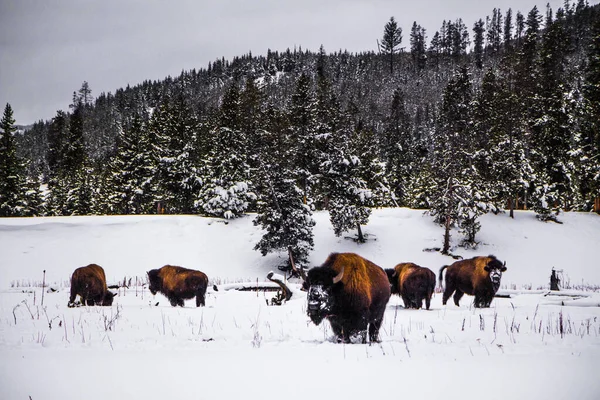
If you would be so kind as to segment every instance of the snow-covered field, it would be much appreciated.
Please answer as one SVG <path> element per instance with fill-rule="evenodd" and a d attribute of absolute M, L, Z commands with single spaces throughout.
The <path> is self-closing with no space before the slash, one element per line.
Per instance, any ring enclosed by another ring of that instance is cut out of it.
<path fill-rule="evenodd" d="M 15 219 L 0 219 L 0 399 L 192 398 L 196 399 L 247 398 L 396 398 L 405 397 L 459 399 L 600 399 L 600 293 L 590 290 L 600 286 L 600 217 L 595 214 L 569 213 L 561 216 L 563 225 L 539 223 L 531 212 L 518 212 L 514 221 L 506 215 L 484 215 L 478 250 L 452 249 L 465 257 L 494 254 L 509 267 L 502 279 L 502 293 L 510 297 L 495 298 L 490 309 L 472 309 L 470 295 L 462 298 L 461 307 L 441 305 L 441 294 L 435 294 L 431 310 L 404 310 L 400 298 L 393 296 L 388 305 L 378 345 L 345 345 L 332 342 L 328 322 L 315 327 L 305 314 L 306 301 L 302 292 L 282 306 L 266 306 L 273 292 L 208 291 L 206 308 L 196 308 L 190 299 L 184 308 L 173 308 L 161 294 L 155 297 L 134 282 L 144 280 L 146 271 L 168 263 L 205 271 L 213 283 L 222 284 L 243 281 L 264 281 L 267 273 L 283 263 L 286 254 L 263 256 L 252 249 L 262 234 L 249 217 L 227 223 L 218 220 L 189 216 L 72 217 Z M 412 261 L 435 271 L 454 260 L 423 248 L 440 247 L 443 231 L 420 211 L 404 209 L 375 210 L 365 230 L 370 240 L 364 245 L 334 236 L 326 213 L 316 213 L 315 244 L 310 265 L 320 265 L 331 251 L 354 251 L 387 269 L 402 261 Z M 132 285 L 125 291 L 121 288 L 112 307 L 67 308 L 69 277 L 75 268 L 94 262 L 104 267 L 109 285 L 132 277 Z M 562 270 L 563 283 L 572 287 L 561 296 L 547 292 L 551 268 Z M 44 270 L 46 283 L 58 292 L 41 293 Z M 460 234 L 453 232 L 453 243 L 460 241 Z"/>

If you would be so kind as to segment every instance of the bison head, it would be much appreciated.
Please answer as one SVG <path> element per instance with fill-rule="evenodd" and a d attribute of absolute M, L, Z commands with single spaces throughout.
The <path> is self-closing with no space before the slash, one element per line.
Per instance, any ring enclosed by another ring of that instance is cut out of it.
<path fill-rule="evenodd" d="M 157 269 L 152 270 L 147 272 L 149 283 L 149 289 L 152 294 L 152 295 L 156 295 L 161 289 L 162 285 L 162 282 Z"/>
<path fill-rule="evenodd" d="M 497 291 L 500 285 L 502 274 L 504 272 L 507 270 L 506 266 L 506 262 L 503 263 L 494 257 L 490 257 L 490 260 L 483 269 L 489 273 L 489 277 L 493 285 L 494 291 Z"/>
<path fill-rule="evenodd" d="M 112 306 L 113 300 L 115 295 L 116 294 L 112 292 L 107 290 L 104 296 L 102 304 L 104 306 Z"/>
<path fill-rule="evenodd" d="M 308 299 L 307 313 L 311 320 L 318 326 L 323 319 L 330 315 L 334 305 L 334 296 L 331 295 L 334 288 L 341 280 L 344 273 L 343 268 L 340 273 L 336 273 L 333 269 L 326 267 L 319 267 L 309 270 L 307 278 L 304 285 L 308 291 L 307 299 Z"/>
<path fill-rule="evenodd" d="M 391 293 L 394 294 L 399 294 L 399 287 L 398 274 L 396 270 L 394 269 L 385 269 L 386 274 L 388 278 L 390 285 Z"/>

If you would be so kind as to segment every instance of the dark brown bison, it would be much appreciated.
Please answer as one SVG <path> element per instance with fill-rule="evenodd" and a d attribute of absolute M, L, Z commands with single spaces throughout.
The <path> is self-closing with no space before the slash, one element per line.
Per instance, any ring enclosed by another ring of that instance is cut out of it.
<path fill-rule="evenodd" d="M 359 341 L 366 342 L 367 328 L 370 341 L 379 341 L 378 336 L 387 303 L 390 297 L 390 289 L 386 274 L 382 268 L 356 254 L 350 253 L 331 253 L 322 266 L 313 268 L 309 270 L 303 286 L 308 290 L 308 302 L 307 313 L 311 320 L 318 326 L 324 318 L 327 318 L 338 341 L 351 342 Z"/>
<path fill-rule="evenodd" d="M 482 308 L 489 307 L 493 298 L 499 287 L 502 274 L 506 269 L 506 263 L 501 263 L 493 254 L 486 257 L 481 256 L 455 262 L 449 266 L 444 266 L 440 269 L 439 278 L 441 286 L 443 278 L 442 271 L 447 268 L 446 277 L 446 286 L 443 295 L 443 304 L 445 305 L 450 296 L 454 293 L 454 301 L 456 306 L 459 306 L 459 301 L 464 294 L 475 295 L 474 306 L 478 308 Z"/>
<path fill-rule="evenodd" d="M 428 311 L 430 307 L 430 302 L 435 289 L 436 281 L 435 275 L 430 269 L 421 267 L 413 263 L 400 263 L 392 269 L 385 270 L 391 285 L 391 293 L 400 295 L 403 300 L 405 308 L 411 308 L 420 309 L 424 299 Z"/>
<path fill-rule="evenodd" d="M 169 300 L 172 306 L 184 306 L 184 299 L 196 298 L 196 307 L 205 306 L 205 294 L 207 289 L 208 281 L 207 275 L 202 272 L 177 266 L 166 265 L 161 268 L 152 270 L 147 272 L 149 280 L 149 289 L 153 295 L 159 292 L 165 295 Z"/>
<path fill-rule="evenodd" d="M 107 288 L 105 273 L 101 266 L 94 264 L 88 266 L 77 268 L 72 275 L 71 280 L 71 286 L 70 297 L 68 307 L 74 307 L 77 295 L 80 296 L 82 304 L 87 305 L 111 306 L 113 301 L 114 293 L 110 292 Z"/>

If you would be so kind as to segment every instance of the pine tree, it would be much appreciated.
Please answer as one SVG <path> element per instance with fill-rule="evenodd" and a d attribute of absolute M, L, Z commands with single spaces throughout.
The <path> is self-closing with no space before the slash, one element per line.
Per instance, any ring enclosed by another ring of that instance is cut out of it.
<path fill-rule="evenodd" d="M 588 210 L 592 208 L 593 199 L 600 196 L 600 169 L 598 166 L 600 163 L 600 23 L 598 19 L 593 27 L 591 43 L 588 49 L 587 58 L 588 59 L 583 88 L 583 98 L 580 115 L 582 131 L 580 140 L 581 154 L 581 170 L 580 185 L 581 195 L 585 204 L 584 209 Z"/>
<path fill-rule="evenodd" d="M 473 29 L 474 35 L 474 42 L 473 55 L 475 62 L 476 67 L 480 69 L 483 67 L 484 33 L 485 31 L 483 19 L 479 19 L 474 25 Z"/>
<path fill-rule="evenodd" d="M 384 28 L 384 32 L 382 40 L 379 47 L 381 52 L 389 57 L 390 69 L 390 74 L 393 74 L 394 64 L 394 55 L 399 51 L 398 47 L 402 44 L 402 28 L 398 26 L 398 25 L 393 16 L 391 16 L 389 21 Z"/>
<path fill-rule="evenodd" d="M 298 78 L 289 109 L 290 133 L 291 145 L 295 151 L 291 154 L 294 158 L 296 171 L 294 175 L 298 178 L 299 185 L 304 194 L 304 203 L 307 204 L 313 201 L 312 188 L 316 183 L 317 177 L 319 170 L 319 158 L 316 141 L 317 124 L 316 117 L 316 103 L 313 92 L 311 88 L 311 81 L 308 75 L 303 74 Z"/>
<path fill-rule="evenodd" d="M 147 214 L 152 212 L 154 207 L 154 194 L 153 177 L 157 163 L 157 159 L 147 133 L 147 129 L 140 116 L 136 114 L 129 128 L 121 130 L 118 146 L 118 152 L 111 165 L 111 175 L 107 185 L 107 196 L 111 213 L 122 214 Z"/>
<path fill-rule="evenodd" d="M 201 196 L 202 209 L 208 215 L 229 219 L 239 217 L 245 213 L 256 198 L 253 189 L 254 185 L 250 176 L 250 165 L 246 152 L 248 148 L 248 140 L 240 128 L 239 111 L 239 92 L 235 83 L 230 88 L 225 96 L 221 109 L 221 116 L 220 125 L 214 133 L 214 139 L 205 165 L 204 180 Z"/>
<path fill-rule="evenodd" d="M 161 201 L 170 212 L 177 213 L 193 213 L 196 209 L 194 204 L 200 189 L 194 158 L 191 152 L 197 130 L 197 120 L 184 94 L 184 82 L 179 82 L 172 100 L 170 95 L 164 96 L 161 104 L 153 113 L 150 124 L 150 135 L 156 137 L 156 150 L 158 154 L 158 181 L 156 186 L 158 190 L 157 200 Z"/>
<path fill-rule="evenodd" d="M 259 176 L 257 180 L 257 216 L 253 222 L 264 230 L 264 234 L 254 249 L 260 251 L 262 255 L 278 251 L 287 251 L 298 267 L 307 267 L 309 253 L 314 248 L 313 228 L 315 224 L 310 207 L 303 202 L 304 191 L 297 186 L 294 172 L 292 171 L 293 149 L 289 145 L 289 131 L 285 115 L 270 104 L 266 113 L 266 124 L 265 129 L 261 131 L 261 144 Z M 280 268 L 287 271 L 292 269 L 289 257 L 286 265 Z"/>
<path fill-rule="evenodd" d="M 458 222 L 461 229 L 465 236 L 464 245 L 476 246 L 475 235 L 479 228 L 478 217 L 487 210 L 487 203 L 483 201 L 484 191 L 480 174 L 473 166 L 474 162 L 473 156 L 472 99 L 472 85 L 466 68 L 463 67 L 453 78 L 445 89 L 441 108 L 440 123 L 434 144 L 434 151 L 431 169 L 434 181 L 433 192 L 429 195 L 432 200 L 430 212 L 438 222 L 444 225 L 445 229 L 442 253 L 448 254 L 450 247 L 450 228 Z"/>
<path fill-rule="evenodd" d="M 3 116 L 0 122 L 0 217 L 19 216 L 26 215 L 28 210 L 26 194 L 26 189 L 24 177 L 25 170 L 23 162 L 17 155 L 14 135 L 16 130 L 12 107 L 7 103 L 4 110 Z"/>
<path fill-rule="evenodd" d="M 418 26 L 415 20 L 411 29 L 410 42 L 410 50 L 413 61 L 413 64 L 415 68 L 415 71 L 420 72 L 425 68 L 427 59 L 426 53 L 425 34 L 425 29 L 419 25 Z"/>
<path fill-rule="evenodd" d="M 536 78 L 537 86 L 535 101 L 535 107 L 532 113 L 532 130 L 534 147 L 532 153 L 537 177 L 535 187 L 534 210 L 541 221 L 556 220 L 556 216 L 561 209 L 570 208 L 574 193 L 577 189 L 572 185 L 575 181 L 570 157 L 572 129 L 567 109 L 567 100 L 565 96 L 570 90 L 564 79 L 565 58 L 566 44 L 564 40 L 564 33 L 561 21 L 551 22 L 544 32 Z"/>
<path fill-rule="evenodd" d="M 487 21 L 487 48 L 490 54 L 494 55 L 499 53 L 501 48 L 502 40 L 502 15 L 500 9 L 494 8 L 491 20 L 488 16 Z"/>
<path fill-rule="evenodd" d="M 389 173 L 391 186 L 394 191 L 394 196 L 402 205 L 406 204 L 408 200 L 407 191 L 409 186 L 415 159 L 414 151 L 415 147 L 411 135 L 411 126 L 410 117 L 406 109 L 404 92 L 398 87 L 393 94 L 388 117 L 387 124 L 386 134 L 383 139 L 383 148 Z"/>

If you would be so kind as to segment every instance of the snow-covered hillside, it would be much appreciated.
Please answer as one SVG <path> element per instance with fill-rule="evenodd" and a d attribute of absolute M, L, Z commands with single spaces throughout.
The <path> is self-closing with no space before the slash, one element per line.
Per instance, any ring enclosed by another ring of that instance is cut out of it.
<path fill-rule="evenodd" d="M 141 286 L 120 290 L 112 307 L 67 308 L 69 276 L 76 267 L 96 263 L 104 267 L 109 284 L 131 277 L 145 280 L 145 272 L 168 263 L 203 270 L 214 283 L 264 280 L 267 273 L 283 263 L 285 254 L 263 257 L 252 248 L 262 235 L 250 216 L 229 222 L 192 216 L 65 217 L 50 218 L 0 219 L 0 398 L 131 398 L 266 398 L 283 396 L 288 399 L 389 397 L 519 399 L 600 399 L 600 380 L 596 377 L 600 355 L 600 294 L 588 290 L 600 286 L 600 267 L 597 254 L 600 247 L 600 216 L 593 214 L 570 213 L 560 216 L 564 224 L 539 223 L 531 212 L 518 212 L 514 221 L 506 215 L 486 215 L 481 219 L 480 248 L 468 251 L 455 246 L 452 252 L 466 257 L 494 254 L 508 265 L 502 280 L 503 292 L 512 296 L 495 299 L 489 309 L 472 309 L 470 296 L 464 296 L 460 306 L 441 306 L 441 295 L 435 294 L 431 310 L 405 310 L 396 296 L 388 302 L 379 345 L 345 345 L 333 343 L 327 321 L 317 327 L 308 321 L 303 294 L 281 306 L 266 306 L 273 293 L 209 291 L 206 308 L 195 308 L 191 299 L 184 308 L 172 308 L 161 294 L 154 297 Z M 347 238 L 335 238 L 326 213 L 316 213 L 315 249 L 311 255 L 311 265 L 321 264 L 330 252 L 354 251 L 387 269 L 408 260 L 430 268 L 437 274 L 441 266 L 453 262 L 451 258 L 422 250 L 441 246 L 443 230 L 420 211 L 404 209 L 375 210 L 367 227 L 368 243 L 360 245 Z M 572 287 L 567 296 L 547 295 L 547 290 L 551 268 L 562 270 L 563 283 Z M 40 284 L 46 270 L 46 282 L 59 291 L 45 293 L 42 307 Z M 460 234 L 453 232 L 453 243 L 460 241 Z"/>

